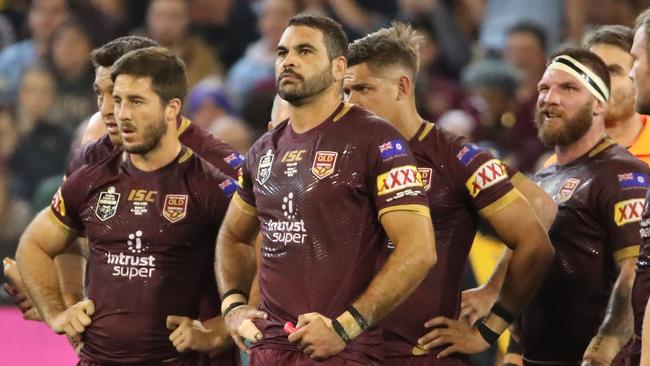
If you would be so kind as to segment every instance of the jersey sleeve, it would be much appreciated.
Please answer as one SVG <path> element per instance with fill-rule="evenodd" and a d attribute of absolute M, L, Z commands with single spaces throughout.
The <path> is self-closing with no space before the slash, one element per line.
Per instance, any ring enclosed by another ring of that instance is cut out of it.
<path fill-rule="evenodd" d="M 88 143 L 75 150 L 65 169 L 65 177 L 69 177 L 73 173 L 83 166 L 85 162 L 85 158 L 88 148 L 92 144 Z"/>
<path fill-rule="evenodd" d="M 253 191 L 253 182 L 251 172 L 251 167 L 255 161 L 253 149 L 250 149 L 238 171 L 238 185 L 235 193 L 232 199 L 234 203 L 244 212 L 252 216 L 256 216 L 257 214 L 255 198 Z"/>
<path fill-rule="evenodd" d="M 65 180 L 55 194 L 52 200 L 48 214 L 53 221 L 64 230 L 79 233 L 84 232 L 84 227 L 79 214 L 82 201 L 81 195 L 85 192 L 79 185 L 79 174 L 73 174 Z"/>
<path fill-rule="evenodd" d="M 502 162 L 486 149 L 472 143 L 461 143 L 455 146 L 455 150 L 451 156 L 450 166 L 454 167 L 456 174 L 457 185 L 463 188 L 473 204 L 483 217 L 488 217 L 509 205 L 520 196 L 519 192 L 513 188 L 509 173 L 521 174 Z"/>
<path fill-rule="evenodd" d="M 375 205 L 379 217 L 386 213 L 393 211 L 412 211 L 425 216 L 430 217 L 427 199 L 423 189 L 423 182 L 410 148 L 403 138 L 391 127 L 382 124 L 378 126 L 370 141 L 370 145 L 367 151 L 367 165 L 370 176 L 369 182 L 371 186 L 369 190 L 374 196 Z"/>
<path fill-rule="evenodd" d="M 622 165 L 599 177 L 602 185 L 597 196 L 596 206 L 599 210 L 600 216 L 604 223 L 611 252 L 615 261 L 638 256 L 640 245 L 640 225 L 645 203 L 645 195 L 649 185 L 648 170 L 640 168 Z"/>

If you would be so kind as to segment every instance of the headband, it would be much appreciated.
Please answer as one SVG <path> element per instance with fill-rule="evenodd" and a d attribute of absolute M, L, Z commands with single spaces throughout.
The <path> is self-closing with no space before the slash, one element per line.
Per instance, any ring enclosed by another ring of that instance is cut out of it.
<path fill-rule="evenodd" d="M 595 98 L 603 102 L 607 102 L 609 98 L 609 89 L 600 77 L 583 64 L 571 57 L 566 55 L 562 55 L 553 59 L 547 68 L 547 70 L 552 69 L 556 69 L 564 71 L 572 75 L 582 82 Z"/>

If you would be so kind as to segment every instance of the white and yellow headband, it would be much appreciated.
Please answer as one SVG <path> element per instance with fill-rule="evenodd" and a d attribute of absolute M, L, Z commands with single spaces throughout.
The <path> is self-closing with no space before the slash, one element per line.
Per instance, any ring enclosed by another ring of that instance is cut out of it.
<path fill-rule="evenodd" d="M 546 69 L 556 69 L 564 71 L 572 75 L 582 82 L 595 98 L 603 102 L 607 102 L 610 96 L 609 89 L 600 77 L 579 61 L 567 55 L 560 55 L 553 59 Z"/>

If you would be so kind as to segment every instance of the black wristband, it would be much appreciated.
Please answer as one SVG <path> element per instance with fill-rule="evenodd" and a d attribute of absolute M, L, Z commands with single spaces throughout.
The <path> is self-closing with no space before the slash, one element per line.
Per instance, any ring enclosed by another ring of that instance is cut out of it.
<path fill-rule="evenodd" d="M 500 303 L 496 302 L 493 306 L 491 310 L 492 313 L 500 317 L 508 323 L 513 323 L 515 320 L 515 316 L 511 313 L 504 307 Z"/>
<path fill-rule="evenodd" d="M 235 308 L 242 305 L 246 305 L 245 303 L 241 302 L 235 302 L 231 304 L 223 311 L 222 316 L 224 319 L 228 313 Z"/>
<path fill-rule="evenodd" d="M 484 339 L 485 339 L 487 343 L 491 345 L 499 338 L 500 334 L 497 333 L 492 330 L 488 327 L 481 321 L 476 324 L 476 327 L 479 332 Z"/>
<path fill-rule="evenodd" d="M 362 331 L 366 330 L 369 326 L 367 322 L 360 312 L 355 308 L 351 305 L 347 308 L 347 310 L 353 317 L 361 329 Z"/>
<path fill-rule="evenodd" d="M 332 327 L 335 332 L 346 344 L 350 343 L 351 340 L 349 336 L 343 327 L 338 320 L 334 319 L 333 321 L 332 319 Z"/>
<path fill-rule="evenodd" d="M 234 294 L 238 294 L 243 295 L 247 302 L 248 301 L 248 297 L 246 293 L 244 291 L 237 289 L 232 289 L 223 294 L 223 295 L 221 299 L 222 301 L 227 297 Z"/>

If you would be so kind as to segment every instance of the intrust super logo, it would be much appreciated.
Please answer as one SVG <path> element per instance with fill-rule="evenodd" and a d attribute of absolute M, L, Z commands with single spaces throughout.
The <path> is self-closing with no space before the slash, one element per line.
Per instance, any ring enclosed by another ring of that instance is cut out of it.
<path fill-rule="evenodd" d="M 382 174 L 377 177 L 377 190 L 379 196 L 408 188 L 417 187 L 422 187 L 422 179 L 416 166 L 408 165 L 394 168 L 387 172 Z"/>
<path fill-rule="evenodd" d="M 106 257 L 106 263 L 113 266 L 113 270 L 112 275 L 116 277 L 122 277 L 130 280 L 134 278 L 151 278 L 156 266 L 155 262 L 156 258 L 150 254 L 146 254 L 148 247 L 144 238 L 143 231 L 139 230 L 128 235 L 127 246 L 127 250 L 132 254 L 125 254 L 121 251 L 118 253 L 105 253 Z"/>
<path fill-rule="evenodd" d="M 294 193 L 290 192 L 283 197 L 281 206 L 284 219 L 277 219 L 263 220 L 263 224 L 264 234 L 268 240 L 269 244 L 275 245 L 265 245 L 262 254 L 267 257 L 275 257 L 284 255 L 288 249 L 287 246 L 294 244 L 304 244 L 307 237 L 307 232 L 304 221 L 300 216 L 294 203 Z"/>
<path fill-rule="evenodd" d="M 619 202 L 615 204 L 614 209 L 614 219 L 617 226 L 622 226 L 633 222 L 637 222 L 641 221 L 642 216 L 644 207 L 644 199 L 638 198 L 640 199 L 632 199 Z"/>
<path fill-rule="evenodd" d="M 508 178 L 506 170 L 502 163 L 497 159 L 491 159 L 479 167 L 466 182 L 466 186 L 472 197 L 476 197 L 482 190 L 488 188 L 505 179 Z"/>

